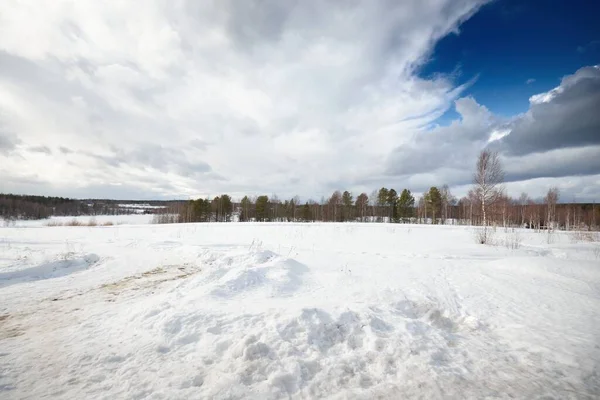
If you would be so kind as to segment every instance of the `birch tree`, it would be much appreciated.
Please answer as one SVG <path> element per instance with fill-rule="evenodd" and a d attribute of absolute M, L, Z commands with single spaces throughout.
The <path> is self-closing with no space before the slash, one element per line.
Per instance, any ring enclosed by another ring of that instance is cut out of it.
<path fill-rule="evenodd" d="M 479 239 L 482 244 L 487 243 L 488 235 L 487 227 L 488 223 L 487 209 L 498 200 L 502 193 L 502 184 L 504 181 L 504 172 L 499 158 L 498 153 L 487 150 L 483 150 L 480 154 L 477 161 L 474 175 L 475 193 L 481 207 L 483 227 L 483 233 Z"/>

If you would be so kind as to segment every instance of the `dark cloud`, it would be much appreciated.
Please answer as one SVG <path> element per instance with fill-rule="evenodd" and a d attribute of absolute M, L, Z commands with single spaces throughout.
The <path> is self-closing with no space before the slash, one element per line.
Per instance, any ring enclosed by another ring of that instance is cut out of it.
<path fill-rule="evenodd" d="M 146 144 L 132 151 L 124 151 L 114 147 L 112 148 L 113 154 L 109 155 L 98 154 L 93 152 L 85 151 L 79 153 L 96 159 L 109 166 L 116 167 L 127 165 L 144 168 L 152 168 L 161 171 L 166 171 L 173 172 L 185 177 L 192 177 L 197 175 L 212 172 L 211 166 L 205 162 L 198 160 L 190 160 L 188 156 L 183 150 L 174 148 L 164 147 L 160 145 Z"/>
<path fill-rule="evenodd" d="M 29 147 L 26 149 L 30 152 L 39 153 L 49 154 L 48 155 L 52 154 L 52 152 L 50 148 L 46 146 L 31 146 L 33 147 Z"/>
<path fill-rule="evenodd" d="M 61 145 L 59 149 L 62 154 L 72 154 L 73 152 L 74 151 L 66 147 L 62 146 Z"/>
<path fill-rule="evenodd" d="M 568 76 L 563 79 L 560 86 L 547 93 L 532 97 L 529 111 L 524 115 L 513 122 L 510 134 L 495 143 L 494 147 L 509 155 L 523 155 L 556 149 L 600 144 L 600 88 L 600 68 L 595 66 L 580 69 L 573 75 Z"/>
<path fill-rule="evenodd" d="M 7 154 L 13 151 L 20 142 L 20 141 L 15 135 L 4 132 L 3 133 L 0 126 L 0 154 Z"/>
<path fill-rule="evenodd" d="M 512 182 L 533 179 L 542 177 L 547 178 L 556 178 L 576 176 L 596 175 L 600 173 L 600 146 L 588 146 L 590 147 L 556 150 L 542 153 L 535 153 L 522 156 L 505 158 L 504 160 L 505 178 L 507 182 Z"/>

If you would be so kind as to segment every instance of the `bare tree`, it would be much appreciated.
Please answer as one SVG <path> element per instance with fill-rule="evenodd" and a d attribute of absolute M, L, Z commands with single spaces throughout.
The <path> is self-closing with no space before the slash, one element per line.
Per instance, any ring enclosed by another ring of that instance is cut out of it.
<path fill-rule="evenodd" d="M 551 229 L 555 220 L 556 212 L 556 205 L 558 201 L 559 195 L 559 189 L 556 187 L 551 187 L 548 191 L 546 196 L 544 200 L 547 206 L 546 229 Z"/>
<path fill-rule="evenodd" d="M 445 224 L 450 217 L 449 214 L 449 206 L 454 206 L 456 203 L 456 199 L 451 193 L 448 185 L 444 184 L 440 190 L 442 205 L 441 203 L 442 210 L 441 208 L 442 216 L 442 224 Z"/>
<path fill-rule="evenodd" d="M 476 170 L 474 174 L 475 193 L 481 206 L 482 216 L 482 220 L 484 228 L 480 240 L 483 244 L 487 242 L 487 222 L 486 208 L 494 204 L 502 194 L 502 184 L 504 180 L 504 172 L 499 158 L 498 153 L 487 150 L 483 150 L 479 156 L 476 165 Z"/>
<path fill-rule="evenodd" d="M 521 223 L 521 227 L 524 226 L 527 211 L 527 207 L 530 200 L 527 194 L 523 192 L 520 196 L 518 202 L 519 200 L 520 211 Z"/>

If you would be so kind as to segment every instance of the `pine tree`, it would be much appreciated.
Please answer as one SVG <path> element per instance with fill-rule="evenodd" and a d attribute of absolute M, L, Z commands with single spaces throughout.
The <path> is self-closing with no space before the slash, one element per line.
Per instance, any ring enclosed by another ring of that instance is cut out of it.
<path fill-rule="evenodd" d="M 241 210 L 240 215 L 240 221 L 243 222 L 250 221 L 250 211 L 252 203 L 248 196 L 244 196 L 244 197 L 241 201 L 240 206 Z"/>
<path fill-rule="evenodd" d="M 312 214 L 310 206 L 307 201 L 303 207 L 302 208 L 302 218 L 304 222 L 308 222 L 312 220 Z"/>
<path fill-rule="evenodd" d="M 367 215 L 369 200 L 368 195 L 365 193 L 361 193 L 357 198 L 355 203 L 356 209 L 357 214 L 361 221 L 362 222 L 364 222 Z"/>
<path fill-rule="evenodd" d="M 404 188 L 398 200 L 398 210 L 399 216 L 404 222 L 412 217 L 413 217 L 414 211 L 415 198 L 411 194 L 410 190 Z"/>
<path fill-rule="evenodd" d="M 344 191 L 342 195 L 343 213 L 343 221 L 353 220 L 354 219 L 353 212 L 353 197 L 351 193 L 347 191 Z"/>
<path fill-rule="evenodd" d="M 388 196 L 389 192 L 387 188 L 383 187 L 379 191 L 377 195 L 377 201 L 379 218 L 379 222 L 383 222 L 384 218 L 383 217 L 388 214 L 385 209 L 388 201 Z"/>
<path fill-rule="evenodd" d="M 428 207 L 431 213 L 432 219 L 432 223 L 436 225 L 436 218 L 439 214 L 441 206 L 442 201 L 442 197 L 440 192 L 437 187 L 431 187 L 427 195 L 426 199 Z"/>
<path fill-rule="evenodd" d="M 269 214 L 268 216 L 269 210 L 269 200 L 268 196 L 262 195 L 264 196 L 258 196 L 256 200 L 256 220 L 261 222 L 270 220 L 269 219 Z"/>
<path fill-rule="evenodd" d="M 398 222 L 397 202 L 398 198 L 397 192 L 393 189 L 389 189 L 387 199 L 387 204 L 389 208 L 389 222 Z"/>

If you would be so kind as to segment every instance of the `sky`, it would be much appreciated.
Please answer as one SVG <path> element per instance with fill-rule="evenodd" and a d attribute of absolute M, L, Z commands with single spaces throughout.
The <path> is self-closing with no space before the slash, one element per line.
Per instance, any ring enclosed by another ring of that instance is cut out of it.
<path fill-rule="evenodd" d="M 408 188 L 418 195 L 432 186 L 449 185 L 456 197 L 468 192 L 478 152 L 486 148 L 499 152 L 506 174 L 506 191 L 515 198 L 523 191 L 538 199 L 552 186 L 560 188 L 562 201 L 600 201 L 600 27 L 593 18 L 600 14 L 600 3 L 592 1 L 437 0 L 307 1 L 250 0 L 244 1 L 147 0 L 142 7 L 136 1 L 52 1 L 41 6 L 36 0 L 5 0 L 0 3 L 0 192 L 87 198 L 145 199 L 197 198 L 227 193 L 238 199 L 245 195 L 276 194 L 281 198 L 320 199 L 338 189 L 369 193 L 381 187 Z"/>

